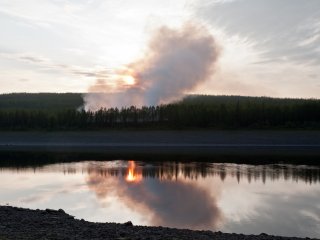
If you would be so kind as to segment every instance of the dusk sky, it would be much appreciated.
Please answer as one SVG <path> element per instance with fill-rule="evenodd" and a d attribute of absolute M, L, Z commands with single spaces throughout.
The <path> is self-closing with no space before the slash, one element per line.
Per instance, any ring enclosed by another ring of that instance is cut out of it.
<path fill-rule="evenodd" d="M 189 93 L 289 97 L 320 98 L 320 0 L 179 0 L 30 0 L 0 0 L 0 93 L 17 92 L 85 92 L 101 78 L 107 81 L 110 73 L 141 58 L 153 31 L 163 25 L 173 29 L 178 28 L 187 23 L 206 27 L 221 49 L 214 72 L 211 77 L 190 91 Z"/>

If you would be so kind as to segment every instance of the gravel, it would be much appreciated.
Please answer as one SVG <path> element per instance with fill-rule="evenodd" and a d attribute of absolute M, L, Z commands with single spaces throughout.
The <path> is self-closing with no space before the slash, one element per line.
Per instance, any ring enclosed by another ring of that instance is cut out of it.
<path fill-rule="evenodd" d="M 157 227 L 135 226 L 130 222 L 122 224 L 116 223 L 95 223 L 76 219 L 66 213 L 61 209 L 57 210 L 48 209 L 44 210 L 33 210 L 8 206 L 0 206 L 0 240 L 9 239 L 81 239 L 109 239 L 126 240 L 130 239 L 137 240 L 176 239 L 222 239 L 220 240 L 229 239 L 254 239 L 258 240 L 269 239 L 303 239 L 301 238 L 280 237 L 268 235 L 262 232 L 260 235 L 248 235 L 229 233 L 214 232 L 208 231 L 196 231 L 184 229 L 178 229 L 162 227 Z"/>

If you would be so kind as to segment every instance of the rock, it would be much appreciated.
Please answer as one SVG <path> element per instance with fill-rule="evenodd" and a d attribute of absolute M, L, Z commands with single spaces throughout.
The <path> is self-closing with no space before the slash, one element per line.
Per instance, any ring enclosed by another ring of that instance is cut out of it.
<path fill-rule="evenodd" d="M 50 209 L 36 211 L 27 209 L 0 206 L 0 240 L 5 239 L 54 239 L 61 240 L 74 239 L 81 240 L 88 239 L 103 240 L 107 239 L 114 240 L 127 240 L 131 239 L 136 240 L 155 240 L 164 239 L 187 240 L 195 239 L 200 240 L 209 240 L 213 239 L 222 240 L 241 240 L 239 239 L 254 240 L 274 239 L 284 240 L 293 239 L 298 240 L 303 238 L 288 238 L 272 236 L 262 233 L 258 235 L 228 234 L 220 232 L 213 233 L 212 231 L 195 231 L 184 229 L 179 229 L 163 227 L 154 227 L 134 226 L 130 220 L 124 224 L 108 223 L 94 223 L 81 220 L 76 220 L 61 209 L 57 211 Z"/>
<path fill-rule="evenodd" d="M 45 212 L 51 214 L 52 213 L 56 213 L 58 211 L 51 209 L 46 209 Z"/>
<path fill-rule="evenodd" d="M 65 214 L 65 211 L 63 209 L 59 209 L 58 212 L 61 213 Z"/>
<path fill-rule="evenodd" d="M 132 222 L 131 221 L 129 221 L 123 224 L 126 226 L 133 226 Z"/>

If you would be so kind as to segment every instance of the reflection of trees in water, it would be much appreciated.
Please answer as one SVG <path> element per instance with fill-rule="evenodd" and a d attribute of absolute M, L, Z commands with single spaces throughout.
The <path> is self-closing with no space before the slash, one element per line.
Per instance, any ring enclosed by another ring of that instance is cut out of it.
<path fill-rule="evenodd" d="M 173 181 L 167 179 L 149 178 L 142 181 L 129 182 L 125 176 L 121 178 L 122 171 L 111 171 L 109 176 L 109 171 L 102 171 L 98 166 L 91 166 L 86 177 L 86 182 L 90 190 L 94 192 L 103 205 L 110 197 L 114 196 L 128 207 L 141 215 L 148 221 L 148 225 L 160 226 L 167 226 L 183 228 L 202 229 L 209 229 L 216 230 L 223 220 L 223 215 L 217 204 L 217 198 L 220 194 L 220 188 L 217 187 L 214 195 L 206 189 L 200 186 L 193 181 L 187 181 L 180 179 Z M 129 221 L 131 216 L 127 216 Z M 139 173 L 139 169 L 135 169 Z"/>
<path fill-rule="evenodd" d="M 144 178 L 156 178 L 164 180 L 175 180 L 181 177 L 191 179 L 203 178 L 215 176 L 219 177 L 223 181 L 228 178 L 236 178 L 238 182 L 244 181 L 245 180 L 249 182 L 256 181 L 261 181 L 264 183 L 268 181 L 277 181 L 282 179 L 288 181 L 302 181 L 311 184 L 320 182 L 320 168 L 308 166 L 284 165 L 248 165 L 228 164 L 196 163 L 187 163 L 165 162 L 163 163 L 153 163 L 155 164 L 138 163 L 138 166 Z M 125 176 L 126 172 L 126 168 L 109 168 L 106 166 L 100 165 L 99 170 L 101 174 L 116 176 Z M 88 170 L 90 172 L 90 164 Z"/>
<path fill-rule="evenodd" d="M 281 180 L 281 179 L 289 181 L 302 181 L 311 184 L 320 182 L 320 167 L 307 166 L 289 165 L 285 164 L 281 165 L 253 165 L 237 164 L 215 163 L 200 163 L 196 162 L 192 163 L 184 162 L 162 162 L 154 163 L 136 162 L 139 170 L 144 178 L 156 178 L 169 180 L 173 180 L 181 177 L 191 179 L 196 179 L 200 177 L 205 178 L 209 176 L 214 176 L 218 177 L 222 180 L 229 178 L 236 178 L 238 182 L 245 181 L 251 182 L 254 181 L 260 181 L 264 182 Z M 0 166 L 0 171 L 23 172 L 62 172 L 66 174 L 87 173 L 94 169 L 94 171 L 102 175 L 111 176 L 124 176 L 127 174 L 126 161 L 119 161 L 123 163 L 118 166 L 111 164 L 114 161 L 92 161 L 90 162 L 62 163 L 45 165 L 46 166 L 30 166 L 30 167 L 15 165 L 9 165 L 9 163 Z"/>
<path fill-rule="evenodd" d="M 218 177 L 223 181 L 229 178 L 234 178 L 239 182 L 244 180 L 249 182 L 256 181 L 276 181 L 280 179 L 288 180 L 303 181 L 307 183 L 315 183 L 319 181 L 320 172 L 319 168 L 308 167 L 304 166 L 282 165 L 265 165 L 261 166 L 228 164 L 196 163 L 181 163 L 173 162 L 151 163 L 135 162 L 135 172 L 143 176 L 141 181 L 131 182 L 127 181 L 128 169 L 131 167 L 124 162 L 121 166 L 111 166 L 106 162 L 97 162 L 86 165 L 87 172 L 86 181 L 88 186 L 96 195 L 99 200 L 103 203 L 111 196 L 115 196 L 131 209 L 147 217 L 150 225 L 162 225 L 182 228 L 205 229 L 203 228 L 216 230 L 220 224 L 224 221 L 224 217 L 217 203 L 221 191 L 220 184 L 215 184 L 210 186 L 211 192 L 204 188 L 196 181 L 192 181 L 192 179 L 211 177 Z"/>

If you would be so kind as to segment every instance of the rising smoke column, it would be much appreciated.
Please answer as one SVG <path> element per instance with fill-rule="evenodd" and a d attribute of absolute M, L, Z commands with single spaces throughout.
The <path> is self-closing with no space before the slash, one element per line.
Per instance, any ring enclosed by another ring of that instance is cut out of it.
<path fill-rule="evenodd" d="M 189 23 L 178 29 L 173 29 L 166 27 L 162 27 L 155 31 L 151 38 L 147 49 L 143 58 L 129 64 L 122 69 L 114 72 L 109 79 L 104 80 L 98 79 L 95 85 L 91 86 L 89 90 L 91 92 L 84 96 L 85 110 L 97 110 L 102 107 L 114 107 L 152 105 L 156 105 L 169 102 L 180 99 L 183 95 L 208 79 L 213 74 L 214 68 L 218 58 L 220 49 L 217 45 L 214 38 L 206 28 Z M 129 83 L 124 80 L 124 75 L 127 79 L 129 75 L 134 81 Z"/>

